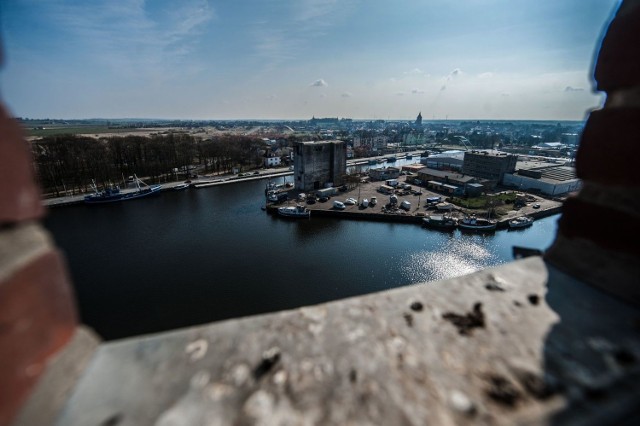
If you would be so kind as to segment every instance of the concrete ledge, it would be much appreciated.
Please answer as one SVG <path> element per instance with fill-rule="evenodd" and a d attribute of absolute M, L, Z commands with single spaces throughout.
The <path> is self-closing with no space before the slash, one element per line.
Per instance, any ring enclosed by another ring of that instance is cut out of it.
<path fill-rule="evenodd" d="M 110 424 L 126 425 L 225 424 L 479 424 L 550 423 L 556 419 L 583 424 L 614 422 L 634 413 L 640 401 L 640 340 L 636 329 L 639 310 L 577 281 L 534 257 L 455 279 L 423 284 L 284 312 L 227 321 L 171 332 L 102 344 L 55 422 L 62 425 Z"/>
<path fill-rule="evenodd" d="M 45 425 L 50 424 L 65 404 L 71 392 L 87 366 L 99 344 L 99 338 L 91 331 L 80 326 L 76 331 L 72 339 L 61 351 L 48 361 L 46 370 L 27 401 L 23 406 L 13 425 L 18 426 Z"/>

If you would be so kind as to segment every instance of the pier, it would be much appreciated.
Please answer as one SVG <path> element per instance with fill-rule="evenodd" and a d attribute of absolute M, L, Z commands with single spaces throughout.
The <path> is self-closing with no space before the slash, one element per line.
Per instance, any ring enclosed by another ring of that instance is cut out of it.
<path fill-rule="evenodd" d="M 304 201 L 296 201 L 296 194 L 301 191 L 294 189 L 290 191 L 289 201 L 277 204 L 268 203 L 266 208 L 269 213 L 275 213 L 280 206 L 298 203 L 304 204 L 311 212 L 311 217 L 333 217 L 339 219 L 363 220 L 421 224 L 423 218 L 430 214 L 443 212 L 425 206 L 426 199 L 432 197 L 440 197 L 444 200 L 446 196 L 414 185 L 414 189 L 419 190 L 420 194 L 404 191 L 404 195 L 398 195 L 398 205 L 405 200 L 411 203 L 410 210 L 405 210 L 398 208 L 392 211 L 386 210 L 385 206 L 389 201 L 389 195 L 380 193 L 377 189 L 383 182 L 368 182 L 343 192 L 339 191 L 326 202 L 317 201 L 313 204 L 308 204 Z M 515 210 L 510 210 L 503 215 L 491 218 L 498 220 L 497 229 L 507 229 L 509 220 L 525 215 L 537 219 L 547 217 L 561 212 L 562 202 L 547 199 L 539 196 L 535 196 L 535 202 Z M 486 216 L 488 210 L 480 209 L 468 209 L 454 205 L 451 214 L 460 218 L 466 215 Z M 346 205 L 344 211 L 333 208 L 333 200 L 343 201 L 350 197 L 356 199 L 358 203 L 354 205 Z M 376 206 L 363 208 L 360 204 L 364 199 L 371 200 L 372 196 L 377 198 Z M 533 208 L 533 204 L 539 204 L 540 208 Z"/>

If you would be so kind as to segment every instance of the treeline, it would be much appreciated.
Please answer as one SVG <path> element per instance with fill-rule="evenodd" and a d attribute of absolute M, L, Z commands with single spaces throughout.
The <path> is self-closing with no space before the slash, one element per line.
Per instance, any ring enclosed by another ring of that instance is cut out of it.
<path fill-rule="evenodd" d="M 54 196 L 82 193 L 92 190 L 91 185 L 93 180 L 99 186 L 121 183 L 124 178 L 135 174 L 141 178 L 147 179 L 153 184 L 187 177 L 191 166 L 197 166 L 200 173 L 226 173 L 231 171 L 233 167 L 252 168 L 261 165 L 265 146 L 262 140 L 244 136 L 226 135 L 204 140 L 182 133 L 171 133 L 166 135 L 138 136 L 115 136 L 97 139 L 89 137 L 70 135 L 60 135 L 47 137 L 33 142 L 32 147 L 37 174 L 44 193 Z"/>

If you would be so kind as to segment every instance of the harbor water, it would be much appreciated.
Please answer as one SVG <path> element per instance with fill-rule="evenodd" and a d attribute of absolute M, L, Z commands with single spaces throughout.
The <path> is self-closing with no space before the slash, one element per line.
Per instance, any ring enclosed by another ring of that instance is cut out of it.
<path fill-rule="evenodd" d="M 263 212 L 265 181 L 251 181 L 196 190 L 170 191 L 153 198 L 96 206 L 78 205 L 51 209 L 45 223 L 67 256 L 83 321 L 107 339 L 160 331 L 213 321 L 303 306 L 392 288 L 461 275 L 510 261 L 514 245 L 545 250 L 551 243 L 556 233 L 557 215 L 536 221 L 530 228 L 484 235 L 428 230 L 418 225 L 344 220 L 311 216 L 310 220 L 284 220 Z"/>

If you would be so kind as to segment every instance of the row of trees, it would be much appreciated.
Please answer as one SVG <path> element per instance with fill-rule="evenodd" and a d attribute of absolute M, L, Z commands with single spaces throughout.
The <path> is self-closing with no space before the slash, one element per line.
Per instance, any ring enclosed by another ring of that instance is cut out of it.
<path fill-rule="evenodd" d="M 60 197 L 63 193 L 83 193 L 91 190 L 92 179 L 99 187 L 122 182 L 124 178 L 135 174 L 152 182 L 163 182 L 188 176 L 190 168 L 195 165 L 203 173 L 229 173 L 233 167 L 248 168 L 255 167 L 261 164 L 265 146 L 263 140 L 243 136 L 225 135 L 211 139 L 201 140 L 184 133 L 171 133 L 164 135 L 140 136 L 115 136 L 98 139 L 72 135 L 65 135 L 46 137 L 32 143 L 35 164 L 40 183 L 45 193 Z"/>

